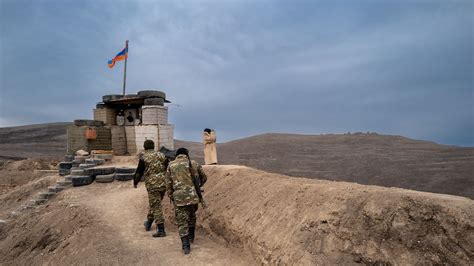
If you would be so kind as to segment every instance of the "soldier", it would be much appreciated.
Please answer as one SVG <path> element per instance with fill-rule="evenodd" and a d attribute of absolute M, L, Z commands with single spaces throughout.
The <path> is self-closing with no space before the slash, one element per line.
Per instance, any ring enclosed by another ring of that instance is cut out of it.
<path fill-rule="evenodd" d="M 196 218 L 196 212 L 198 208 L 198 203 L 203 200 L 199 198 L 200 188 L 207 181 L 207 177 L 198 163 L 193 160 L 190 160 L 188 150 L 184 148 L 179 148 L 176 153 L 176 159 L 169 164 L 166 174 L 166 187 L 168 195 L 173 203 L 175 208 L 176 223 L 178 224 L 179 233 L 182 243 L 182 247 L 184 254 L 190 254 L 190 243 L 194 242 Z"/>
<path fill-rule="evenodd" d="M 151 139 L 144 142 L 144 152 L 140 159 L 134 178 L 134 187 L 136 188 L 142 176 L 144 176 L 145 186 L 148 192 L 149 206 L 149 210 L 146 221 L 144 222 L 145 230 L 150 232 L 154 220 L 158 230 L 151 236 L 156 237 L 162 237 L 166 236 L 164 224 L 164 217 L 161 202 L 166 192 L 165 177 L 166 170 L 168 163 L 168 161 L 163 153 L 154 151 L 154 143 Z"/>

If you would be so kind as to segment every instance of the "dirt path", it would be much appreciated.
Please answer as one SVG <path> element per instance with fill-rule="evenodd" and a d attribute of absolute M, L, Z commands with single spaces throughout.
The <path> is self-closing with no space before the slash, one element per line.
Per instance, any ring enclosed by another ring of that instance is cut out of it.
<path fill-rule="evenodd" d="M 126 250 L 119 253 L 124 255 L 124 260 L 119 259 L 119 261 L 129 261 L 136 264 L 150 264 L 181 265 L 185 264 L 204 265 L 251 265 L 256 263 L 247 259 L 248 257 L 233 249 L 226 247 L 225 241 L 218 239 L 213 239 L 198 230 L 195 242 L 192 246 L 191 255 L 183 256 L 181 249 L 181 242 L 178 235 L 176 226 L 172 225 L 170 207 L 168 202 L 164 203 L 167 219 L 167 236 L 163 238 L 155 238 L 151 237 L 152 232 L 146 232 L 143 227 L 143 221 L 146 215 L 147 197 L 143 183 L 137 189 L 133 189 L 130 183 L 119 183 L 115 182 L 108 184 L 95 184 L 85 187 L 69 189 L 67 198 L 71 203 L 86 206 L 106 227 L 110 227 L 115 234 L 114 238 L 123 243 Z"/>

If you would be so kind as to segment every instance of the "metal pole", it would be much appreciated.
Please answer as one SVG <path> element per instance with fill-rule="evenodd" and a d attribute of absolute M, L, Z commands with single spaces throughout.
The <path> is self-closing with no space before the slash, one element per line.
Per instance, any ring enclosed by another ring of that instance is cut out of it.
<path fill-rule="evenodd" d="M 123 89 L 123 96 L 125 96 L 126 84 L 126 73 L 127 67 L 128 51 L 128 42 L 130 41 L 126 40 L 126 45 L 127 57 L 125 58 L 124 71 Z"/>

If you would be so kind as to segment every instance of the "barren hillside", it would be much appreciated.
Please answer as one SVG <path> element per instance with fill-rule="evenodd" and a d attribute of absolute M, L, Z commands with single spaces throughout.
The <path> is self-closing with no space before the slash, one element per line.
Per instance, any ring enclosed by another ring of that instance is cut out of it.
<path fill-rule="evenodd" d="M 17 187 L 0 196 L 7 206 L 0 210 L 0 219 L 8 219 L 7 223 L 0 223 L 0 256 L 4 265 L 47 264 L 62 264 L 180 265 L 185 264 L 208 265 L 239 265 L 274 264 L 292 265 L 377 264 L 409 265 L 422 264 L 471 265 L 474 260 L 474 201 L 461 197 L 412 191 L 401 189 L 359 185 L 351 183 L 304 179 L 269 173 L 241 166 L 222 166 L 204 167 L 209 178 L 204 192 L 209 208 L 198 210 L 199 226 L 197 237 L 190 256 L 182 255 L 177 231 L 173 221 L 173 209 L 168 201 L 164 201 L 168 236 L 160 239 L 152 238 L 149 232 L 144 232 L 142 222 L 146 214 L 147 198 L 143 183 L 135 190 L 130 182 L 115 182 L 107 184 L 94 183 L 88 186 L 66 189 L 43 205 L 11 215 L 11 209 L 27 200 L 29 196 L 23 196 L 18 202 L 13 199 L 35 187 L 39 189 L 58 179 L 57 175 L 32 178 L 30 182 Z M 129 166 L 137 159 L 131 158 Z"/>
<path fill-rule="evenodd" d="M 373 134 L 329 135 L 265 134 L 220 144 L 218 146 L 218 158 L 220 164 L 235 164 L 248 166 L 263 170 L 292 176 L 352 182 L 363 184 L 405 188 L 416 190 L 465 196 L 474 199 L 474 148 L 469 148 L 441 145 L 431 142 L 408 139 L 404 137 Z M 191 149 L 193 157 L 202 161 L 202 144 L 198 143 L 175 141 L 176 147 L 185 146 Z"/>
<path fill-rule="evenodd" d="M 294 176 L 333 180 L 356 182 L 362 184 L 377 185 L 464 196 L 474 199 L 474 148 L 469 148 L 441 145 L 431 142 L 415 140 L 399 136 L 392 136 L 375 134 L 327 135 L 265 134 L 219 144 L 218 148 L 218 156 L 220 164 L 233 164 L 244 165 L 271 172 Z M 66 127 L 69 123 L 57 123 L 8 128 L 0 128 L 0 158 L 47 158 L 60 159 L 65 152 L 66 146 Z M 175 140 L 175 147 L 188 147 L 192 152 L 193 158 L 203 163 L 202 143 Z"/>
<path fill-rule="evenodd" d="M 67 141 L 66 134 L 66 127 L 72 123 L 51 123 L 49 124 L 40 124 L 14 127 L 0 128 L 0 160 L 10 159 L 15 160 L 30 158 L 38 158 L 59 159 L 63 157 L 66 151 L 66 145 Z"/>

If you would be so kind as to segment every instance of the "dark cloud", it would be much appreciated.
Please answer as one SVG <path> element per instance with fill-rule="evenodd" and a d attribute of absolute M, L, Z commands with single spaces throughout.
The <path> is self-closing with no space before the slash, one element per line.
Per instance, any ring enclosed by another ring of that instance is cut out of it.
<path fill-rule="evenodd" d="M 449 144 L 474 146 L 473 49 L 472 1 L 356 1 L 163 1 L 1 1 L 1 79 L 0 126 L 69 120 L 92 116 L 91 110 L 102 95 L 121 92 L 122 64 L 111 70 L 106 67 L 106 61 L 122 48 L 125 38 L 130 40 L 128 75 L 129 92 L 151 88 L 163 89 L 177 105 L 170 106 L 170 119 L 176 126 L 176 138 L 198 140 L 203 127 L 216 128 L 222 141 L 265 132 L 288 132 L 313 134 L 355 131 L 375 131 L 387 134 L 397 134 Z"/>

